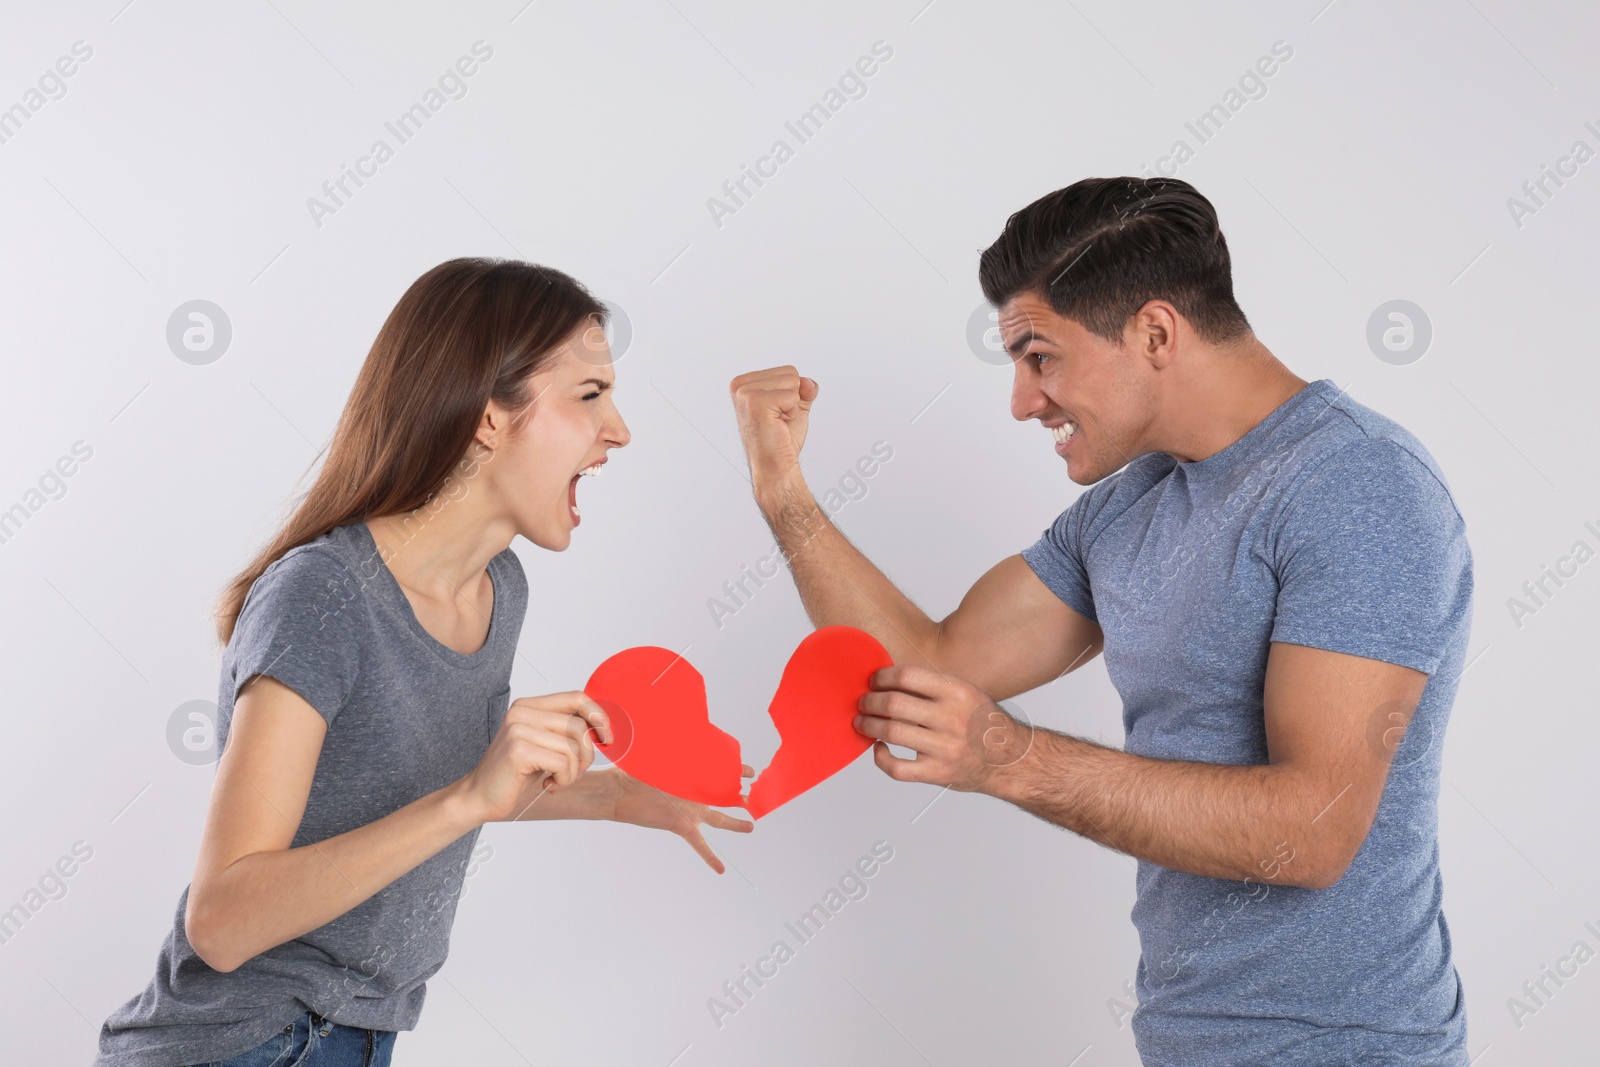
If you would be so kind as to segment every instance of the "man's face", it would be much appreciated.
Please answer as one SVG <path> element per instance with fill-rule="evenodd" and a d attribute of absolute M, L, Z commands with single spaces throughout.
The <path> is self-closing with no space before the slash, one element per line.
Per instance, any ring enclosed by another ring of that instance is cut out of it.
<path fill-rule="evenodd" d="M 1125 341 L 1111 342 L 1095 336 L 1078 323 L 1057 314 L 1037 293 L 1021 293 L 1000 308 L 998 322 L 1003 344 L 1013 359 L 1014 377 L 1011 404 L 1012 415 L 1020 421 L 1037 419 L 1053 433 L 1055 451 L 1066 459 L 1069 477 L 1081 486 L 1098 482 L 1147 450 L 1138 445 L 1153 417 L 1154 398 L 1140 375 L 1139 361 Z"/>

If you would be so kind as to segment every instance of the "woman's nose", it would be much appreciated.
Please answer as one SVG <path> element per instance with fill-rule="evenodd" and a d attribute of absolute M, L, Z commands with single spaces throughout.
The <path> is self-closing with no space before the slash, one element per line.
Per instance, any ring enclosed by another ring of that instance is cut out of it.
<path fill-rule="evenodd" d="M 620 414 L 616 413 L 613 425 L 608 434 L 608 439 L 612 442 L 614 447 L 622 447 L 628 444 L 631 439 L 631 434 Z"/>

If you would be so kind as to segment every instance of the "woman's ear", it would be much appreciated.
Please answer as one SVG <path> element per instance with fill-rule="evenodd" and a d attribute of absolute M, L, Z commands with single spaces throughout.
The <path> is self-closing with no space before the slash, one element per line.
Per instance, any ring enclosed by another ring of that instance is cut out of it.
<path fill-rule="evenodd" d="M 474 437 L 479 444 L 491 450 L 502 444 L 508 435 L 507 430 L 509 423 L 509 412 L 492 398 L 488 403 L 481 417 Z"/>

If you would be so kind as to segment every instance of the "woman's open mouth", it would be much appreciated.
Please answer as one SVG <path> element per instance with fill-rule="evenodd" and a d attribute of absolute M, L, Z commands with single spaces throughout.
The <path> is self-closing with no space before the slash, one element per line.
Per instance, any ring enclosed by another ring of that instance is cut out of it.
<path fill-rule="evenodd" d="M 604 460 L 578 472 L 569 483 L 569 509 L 574 526 L 581 522 L 581 515 L 576 499 L 576 487 L 580 478 L 584 476 L 592 476 L 596 477 L 600 475 Z"/>

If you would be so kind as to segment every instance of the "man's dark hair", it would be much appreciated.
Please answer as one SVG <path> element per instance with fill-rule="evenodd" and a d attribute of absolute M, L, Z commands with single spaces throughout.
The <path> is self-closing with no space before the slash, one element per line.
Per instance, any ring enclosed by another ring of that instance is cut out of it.
<path fill-rule="evenodd" d="M 1151 299 L 1166 299 L 1187 319 L 1201 338 L 1216 345 L 1236 340 L 1250 332 L 1250 325 L 1233 296 L 1230 256 L 1213 205 L 1187 182 L 1173 178 L 1086 178 L 1040 198 L 1012 215 L 997 240 L 980 255 L 979 276 L 984 295 L 996 308 L 1023 293 L 1040 293 L 1058 314 L 1081 324 L 1088 332 L 1111 341 L 1120 340 L 1127 320 Z"/>

